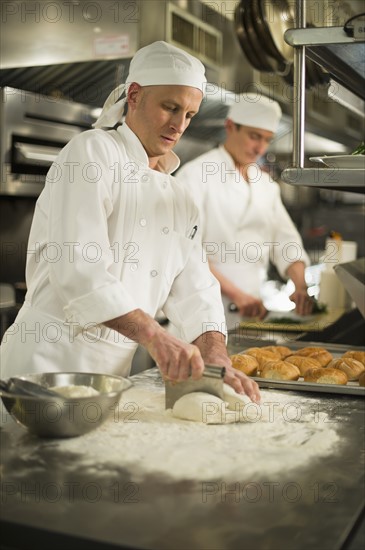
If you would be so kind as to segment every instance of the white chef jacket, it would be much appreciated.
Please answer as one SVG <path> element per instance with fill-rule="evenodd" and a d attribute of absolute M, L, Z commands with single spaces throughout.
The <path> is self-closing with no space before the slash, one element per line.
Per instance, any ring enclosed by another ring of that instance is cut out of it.
<path fill-rule="evenodd" d="M 201 219 L 201 236 L 208 259 L 218 270 L 244 292 L 260 298 L 260 290 L 266 277 L 270 259 L 274 264 L 282 277 L 286 278 L 286 270 L 293 261 L 302 261 L 309 266 L 309 259 L 306 253 L 300 236 L 281 200 L 279 185 L 256 164 L 251 164 L 248 171 L 249 183 L 244 179 L 236 168 L 232 158 L 222 145 L 185 164 L 178 172 L 176 176 L 190 191 L 200 211 Z"/>
<path fill-rule="evenodd" d="M 225 331 L 225 318 L 218 285 L 203 257 L 200 240 L 191 238 L 198 223 L 198 212 L 185 188 L 170 174 L 179 164 L 178 158 L 172 151 L 163 159 L 158 171 L 149 168 L 147 155 L 140 141 L 126 123 L 115 131 L 91 130 L 78 135 L 67 144 L 49 170 L 45 187 L 37 202 L 29 239 L 26 278 L 28 289 L 25 302 L 14 323 L 5 334 L 1 347 L 1 361 L 2 377 L 29 372 L 64 371 L 81 371 L 128 375 L 137 344 L 132 340 L 139 326 L 131 327 L 130 339 L 106 327 L 103 322 L 140 308 L 154 317 L 161 308 L 179 330 L 181 339 L 190 342 L 207 330 Z"/>

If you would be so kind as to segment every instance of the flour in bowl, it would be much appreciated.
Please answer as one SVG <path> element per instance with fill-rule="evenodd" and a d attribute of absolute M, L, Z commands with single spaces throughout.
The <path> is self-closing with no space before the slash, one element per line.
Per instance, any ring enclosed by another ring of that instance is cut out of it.
<path fill-rule="evenodd" d="M 48 388 L 48 389 L 57 393 L 61 395 L 66 398 L 74 398 L 89 397 L 93 397 L 101 394 L 97 390 L 90 386 L 80 385 L 70 385 L 66 386 L 55 386 Z"/>

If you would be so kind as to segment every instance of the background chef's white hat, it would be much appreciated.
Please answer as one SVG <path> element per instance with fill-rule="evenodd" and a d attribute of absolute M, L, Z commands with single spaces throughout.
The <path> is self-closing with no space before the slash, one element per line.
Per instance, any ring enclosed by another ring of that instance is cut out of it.
<path fill-rule="evenodd" d="M 112 91 L 104 104 L 103 109 L 98 119 L 93 126 L 97 128 L 112 128 L 122 117 L 126 101 L 126 97 L 121 98 L 123 92 L 127 93 L 128 88 L 133 81 L 143 86 L 158 85 L 183 85 L 199 88 L 204 95 L 206 81 L 204 65 L 196 58 L 184 51 L 163 41 L 157 41 L 138 50 L 132 59 L 130 64 L 129 73 L 125 82 Z"/>
<path fill-rule="evenodd" d="M 278 128 L 282 113 L 280 106 L 276 101 L 258 93 L 246 93 L 244 94 L 236 95 L 235 102 L 230 108 L 226 117 L 238 124 L 263 129 L 269 131 L 276 132 Z"/>

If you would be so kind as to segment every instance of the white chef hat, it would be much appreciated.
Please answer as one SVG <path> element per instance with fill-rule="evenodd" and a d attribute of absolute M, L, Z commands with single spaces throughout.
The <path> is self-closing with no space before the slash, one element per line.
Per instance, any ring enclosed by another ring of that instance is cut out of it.
<path fill-rule="evenodd" d="M 228 111 L 227 118 L 238 124 L 266 130 L 275 133 L 277 130 L 282 114 L 280 106 L 276 101 L 258 93 L 246 93 L 235 96 L 235 101 Z"/>
<path fill-rule="evenodd" d="M 159 85 L 183 85 L 198 88 L 204 95 L 206 81 L 204 65 L 196 58 L 181 49 L 162 41 L 157 41 L 138 50 L 131 61 L 128 75 L 125 83 L 121 84 L 111 92 L 104 104 L 101 114 L 93 126 L 97 128 L 112 128 L 122 117 L 126 101 L 126 97 L 121 98 L 123 92 L 127 93 L 130 83 L 135 82 L 142 86 Z"/>

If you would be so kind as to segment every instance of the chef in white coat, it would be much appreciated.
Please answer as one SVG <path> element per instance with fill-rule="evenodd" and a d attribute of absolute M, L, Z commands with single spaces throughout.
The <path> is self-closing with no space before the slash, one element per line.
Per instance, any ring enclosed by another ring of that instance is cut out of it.
<path fill-rule="evenodd" d="M 291 278 L 295 286 L 295 291 L 289 298 L 295 303 L 298 314 L 309 314 L 312 308 L 312 299 L 308 296 L 305 278 L 305 267 L 310 264 L 301 239 L 281 200 L 279 186 L 257 163 L 266 151 L 277 130 L 281 116 L 281 109 L 277 102 L 258 93 L 249 93 L 236 96 L 225 121 L 226 138 L 223 144 L 187 163 L 177 172 L 177 177 L 191 192 L 200 211 L 202 222 L 199 230 L 211 269 L 220 283 L 223 299 L 227 309 L 233 304 L 242 316 L 263 318 L 267 312 L 261 297 L 262 285 L 266 278 L 270 259 L 274 263 L 283 279 Z"/>
<path fill-rule="evenodd" d="M 93 130 L 87 131 L 72 139 L 63 149 L 49 171 L 44 189 L 37 202 L 30 234 L 26 269 L 27 293 L 25 302 L 14 323 L 5 334 L 1 347 L 1 378 L 29 372 L 62 371 L 100 372 L 128 376 L 137 344 L 145 346 L 165 377 L 176 380 L 186 379 L 190 371 L 196 379 L 202 375 L 205 362 L 226 366 L 226 383 L 257 401 L 259 394 L 256 383 L 232 368 L 225 345 L 226 326 L 218 283 L 202 260 L 201 245 L 194 237 L 199 222 L 197 209 L 186 190 L 171 174 L 179 166 L 179 160 L 172 150 L 198 110 L 203 97 L 205 83 L 204 66 L 195 58 L 182 50 L 160 41 L 139 50 L 132 60 L 126 82 L 111 93 Z M 166 332 L 154 318 L 161 308 L 179 330 L 180 339 Z M 127 104 L 127 115 L 121 125 Z"/>

